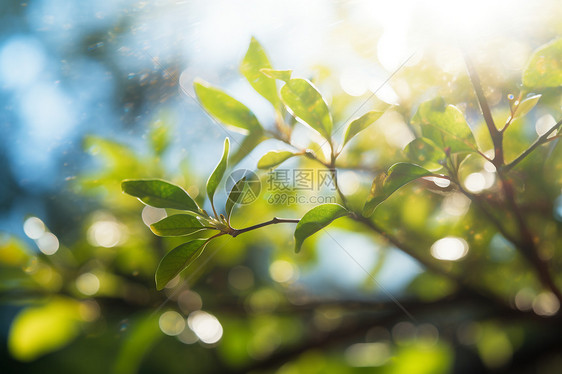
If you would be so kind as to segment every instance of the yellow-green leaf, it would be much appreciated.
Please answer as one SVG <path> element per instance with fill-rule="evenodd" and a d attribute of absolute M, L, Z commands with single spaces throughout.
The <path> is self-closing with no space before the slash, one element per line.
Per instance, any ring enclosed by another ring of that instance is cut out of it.
<path fill-rule="evenodd" d="M 293 70 L 278 70 L 266 68 L 262 68 L 260 71 L 261 73 L 270 78 L 282 80 L 282 81 L 287 82 L 291 79 L 292 71 Z"/>
<path fill-rule="evenodd" d="M 167 217 L 155 223 L 150 226 L 154 234 L 161 236 L 182 236 L 187 235 L 204 230 L 204 228 L 200 221 L 195 216 L 188 214 L 175 214 Z"/>
<path fill-rule="evenodd" d="M 206 240 L 198 239 L 182 244 L 168 252 L 162 259 L 159 264 L 155 275 L 156 287 L 159 291 L 164 288 L 168 282 L 189 266 L 194 260 L 198 258 L 205 248 L 207 242 Z"/>
<path fill-rule="evenodd" d="M 557 87 L 562 85 L 562 37 L 542 46 L 533 53 L 523 72 L 522 79 L 523 85 L 528 88 L 551 87 Z"/>
<path fill-rule="evenodd" d="M 80 317 L 80 303 L 71 299 L 61 298 L 55 298 L 43 305 L 29 307 L 20 312 L 13 321 L 10 330 L 8 340 L 8 347 L 12 355 L 16 358 L 22 361 L 31 361 L 45 354 L 59 349 L 66 345 L 77 336 L 81 333 L 80 326 L 83 322 Z"/>
<path fill-rule="evenodd" d="M 198 212 L 199 208 L 195 202 L 181 187 L 162 180 L 154 179 L 142 179 L 138 180 L 124 180 L 121 185 L 124 192 L 137 198 L 147 205 L 159 208 L 168 208 Z"/>
<path fill-rule="evenodd" d="M 282 163 L 288 159 L 296 155 L 295 153 L 288 151 L 271 151 L 267 153 L 259 160 L 257 165 L 258 169 L 270 169 L 275 167 Z"/>
<path fill-rule="evenodd" d="M 363 215 L 368 217 L 373 213 L 377 206 L 389 197 L 393 193 L 401 187 L 412 181 L 421 177 L 433 175 L 431 172 L 417 165 L 406 163 L 397 163 L 390 167 L 387 174 L 381 173 L 374 179 L 369 196 L 363 209 Z"/>
<path fill-rule="evenodd" d="M 441 164 L 446 157 L 446 155 L 434 142 L 429 139 L 421 137 L 423 138 L 416 138 L 405 147 L 404 152 L 410 160 L 426 169 L 433 170 L 433 171 L 441 169 L 443 166 Z"/>
<path fill-rule="evenodd" d="M 223 154 L 221 159 L 213 172 L 209 178 L 206 187 L 208 196 L 212 204 L 215 192 L 223 177 L 227 167 L 227 162 L 229 151 L 229 140 L 230 139 L 226 138 L 224 144 Z"/>
<path fill-rule="evenodd" d="M 271 103 L 276 109 L 280 103 L 277 91 L 276 80 L 263 74 L 260 70 L 264 68 L 271 69 L 271 64 L 264 49 L 256 39 L 252 37 L 248 50 L 240 66 L 240 70 L 254 89 Z"/>
<path fill-rule="evenodd" d="M 522 117 L 532 110 L 535 107 L 539 100 L 542 95 L 541 94 L 537 94 L 528 97 L 523 100 L 518 104 L 514 113 L 513 114 L 513 119 L 517 118 Z"/>
<path fill-rule="evenodd" d="M 299 252 L 305 239 L 327 226 L 336 219 L 345 216 L 349 214 L 348 210 L 339 204 L 323 204 L 316 207 L 307 212 L 297 224 L 294 235 L 295 239 L 295 252 Z"/>
<path fill-rule="evenodd" d="M 281 99 L 291 114 L 300 122 L 310 127 L 318 132 L 326 139 L 330 139 L 333 125 L 332 117 L 327 104 L 325 100 L 317 89 L 310 81 L 304 79 L 296 78 L 288 81 L 281 89 Z"/>
<path fill-rule="evenodd" d="M 208 113 L 224 124 L 233 127 L 237 130 L 245 130 L 244 133 L 257 131 L 262 132 L 262 127 L 254 113 L 246 106 L 237 100 L 233 98 L 218 88 L 212 86 L 206 82 L 199 80 L 194 83 L 195 91 L 200 103 Z"/>
<path fill-rule="evenodd" d="M 347 144 L 352 138 L 360 132 L 366 129 L 370 125 L 380 118 L 384 112 L 382 111 L 370 111 L 361 116 L 350 123 L 346 131 L 344 138 L 343 145 Z"/>

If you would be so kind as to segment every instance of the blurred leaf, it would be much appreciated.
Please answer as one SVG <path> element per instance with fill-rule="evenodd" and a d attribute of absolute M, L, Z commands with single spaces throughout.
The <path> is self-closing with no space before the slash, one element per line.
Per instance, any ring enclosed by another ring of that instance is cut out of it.
<path fill-rule="evenodd" d="M 81 332 L 80 326 L 82 322 L 79 312 L 80 303 L 71 299 L 63 298 L 55 298 L 43 305 L 39 306 L 28 307 L 19 313 L 11 324 L 8 340 L 8 347 L 12 355 L 16 358 L 22 361 L 31 361 L 43 355 L 57 350 L 66 345 Z"/>
<path fill-rule="evenodd" d="M 155 235 L 162 236 L 183 236 L 198 232 L 205 229 L 198 219 L 194 216 L 189 214 L 175 214 L 167 217 L 155 223 L 150 226 Z"/>
<path fill-rule="evenodd" d="M 523 85 L 528 88 L 549 87 L 557 87 L 562 85 L 562 37 L 544 45 L 534 52 L 523 71 L 522 80 Z"/>
<path fill-rule="evenodd" d="M 338 218 L 348 215 L 349 212 L 342 206 L 338 204 L 324 204 L 315 207 L 306 213 L 299 222 L 296 227 L 294 235 L 295 239 L 295 252 L 299 252 L 305 239 L 312 235 L 321 229 L 329 225 L 333 221 Z"/>
<path fill-rule="evenodd" d="M 252 111 L 247 107 L 221 90 L 210 85 L 203 81 L 199 80 L 194 83 L 195 92 L 201 104 L 211 115 L 224 124 L 239 130 L 241 129 L 251 133 L 255 131 L 261 132 L 262 128 L 258 120 Z"/>
<path fill-rule="evenodd" d="M 327 104 L 325 100 L 320 93 L 312 83 L 304 79 L 297 78 L 291 79 L 281 88 L 281 98 L 283 102 L 292 115 L 296 117 L 299 122 L 309 126 L 320 133 L 325 139 L 330 139 L 333 123 L 332 117 Z"/>
<path fill-rule="evenodd" d="M 124 180 L 121 185 L 124 192 L 137 198 L 147 205 L 159 208 L 170 208 L 198 212 L 199 208 L 193 199 L 180 187 L 162 180 L 152 179 L 142 179 L 138 180 Z"/>
<path fill-rule="evenodd" d="M 227 167 L 227 162 L 229 151 L 229 140 L 227 137 L 224 142 L 224 146 L 223 153 L 222 157 L 215 169 L 209 178 L 207 182 L 206 188 L 209 199 L 213 203 L 214 194 L 223 177 Z"/>
<path fill-rule="evenodd" d="M 422 166 L 427 169 L 432 170 L 438 170 L 442 168 L 441 162 L 446 159 L 446 154 L 429 139 L 421 137 L 423 138 L 416 138 L 405 147 L 404 151 L 408 158 L 417 164 Z"/>
<path fill-rule="evenodd" d="M 131 323 L 129 328 L 124 337 L 124 341 L 120 348 L 115 361 L 112 372 L 115 374 L 133 374 L 137 373 L 143 360 L 150 349 L 164 336 L 159 327 L 158 322 L 159 314 L 151 313 L 135 320 Z"/>
<path fill-rule="evenodd" d="M 471 152 L 477 150 L 476 142 L 470 128 L 461 112 L 457 107 L 450 105 L 446 106 L 443 98 L 438 98 L 421 103 L 411 122 L 421 125 L 423 136 L 431 140 L 443 150 L 449 148 L 451 153 L 462 152 Z"/>
<path fill-rule="evenodd" d="M 383 373 L 389 373 L 428 374 L 443 374 L 450 373 L 452 368 L 452 349 L 443 343 L 434 344 L 429 336 L 429 342 L 423 342 L 423 338 L 418 342 L 412 342 L 398 348 L 389 364 L 384 368 Z"/>
<path fill-rule="evenodd" d="M 264 75 L 260 70 L 264 68 L 271 69 L 271 64 L 263 48 L 257 40 L 253 36 L 252 38 L 248 50 L 241 64 L 240 69 L 241 72 L 256 91 L 270 102 L 277 109 L 280 102 L 277 92 L 277 88 L 275 79 Z"/>
<path fill-rule="evenodd" d="M 162 290 L 170 280 L 171 280 L 190 265 L 196 259 L 200 256 L 206 246 L 207 240 L 198 239 L 180 245 L 169 252 L 163 257 L 158 266 L 155 277 L 156 285 L 157 290 Z"/>
<path fill-rule="evenodd" d="M 270 169 L 275 167 L 282 163 L 288 159 L 296 155 L 295 153 L 288 151 L 271 151 L 267 153 L 259 160 L 257 165 L 258 169 Z"/>
<path fill-rule="evenodd" d="M 229 162 L 231 165 L 235 165 L 239 163 L 243 159 L 259 144 L 263 141 L 267 139 L 263 134 L 262 130 L 256 131 L 246 136 L 235 152 L 233 152 L 229 158 Z"/>
<path fill-rule="evenodd" d="M 272 69 L 264 68 L 260 70 L 262 74 L 263 74 L 268 77 L 281 80 L 285 82 L 287 82 L 291 79 L 292 71 L 293 70 L 278 70 Z"/>
<path fill-rule="evenodd" d="M 236 205 L 243 195 L 244 189 L 246 186 L 246 177 L 242 177 L 239 181 L 238 180 L 231 190 L 227 199 L 225 207 L 226 216 L 227 222 L 230 222 L 230 217 L 233 209 L 235 205 Z"/>
<path fill-rule="evenodd" d="M 433 174 L 431 172 L 419 166 L 408 163 L 397 163 L 390 167 L 387 174 L 381 173 L 374 179 L 369 196 L 363 209 L 363 215 L 368 217 L 372 214 L 378 205 L 386 199 L 399 188 L 416 179 L 425 176 L 429 176 Z"/>
<path fill-rule="evenodd" d="M 161 120 L 157 120 L 150 125 L 150 139 L 152 147 L 157 155 L 160 155 L 165 152 L 168 147 L 170 143 L 169 127 Z"/>
<path fill-rule="evenodd" d="M 539 100 L 542 95 L 541 94 L 537 94 L 528 97 L 523 100 L 518 104 L 516 109 L 513 115 L 513 119 L 517 118 L 522 117 L 532 110 L 535 107 Z"/>
<path fill-rule="evenodd" d="M 350 123 L 346 131 L 344 138 L 343 145 L 347 144 L 352 138 L 360 132 L 364 130 L 370 125 L 380 118 L 384 112 L 382 111 L 370 111 L 361 116 Z"/>

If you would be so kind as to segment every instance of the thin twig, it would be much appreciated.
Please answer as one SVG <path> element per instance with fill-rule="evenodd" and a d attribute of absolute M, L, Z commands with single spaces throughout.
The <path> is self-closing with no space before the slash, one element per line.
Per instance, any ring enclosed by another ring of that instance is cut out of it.
<path fill-rule="evenodd" d="M 301 220 L 299 219 L 291 219 L 279 218 L 275 217 L 269 221 L 258 224 L 241 229 L 235 229 L 230 233 L 229 234 L 233 237 L 235 237 L 243 233 L 247 232 L 267 226 L 274 224 L 283 223 L 297 223 Z"/>

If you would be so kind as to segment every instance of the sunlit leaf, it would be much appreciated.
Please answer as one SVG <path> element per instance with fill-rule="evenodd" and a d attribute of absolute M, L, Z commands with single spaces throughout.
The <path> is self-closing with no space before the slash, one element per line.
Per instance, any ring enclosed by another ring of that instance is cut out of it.
<path fill-rule="evenodd" d="M 295 251 L 299 252 L 305 239 L 327 226 L 336 219 L 345 216 L 349 214 L 348 210 L 338 204 L 324 204 L 315 207 L 306 213 L 299 222 L 296 227 L 294 235 L 295 239 Z"/>
<path fill-rule="evenodd" d="M 364 130 L 382 116 L 385 113 L 382 111 L 370 111 L 361 116 L 350 123 L 346 131 L 344 138 L 343 145 L 347 144 L 352 138 L 360 132 Z"/>
<path fill-rule="evenodd" d="M 170 139 L 169 128 L 163 120 L 157 120 L 150 125 L 150 139 L 152 147 L 156 154 L 160 155 L 165 152 L 168 147 L 170 143 Z"/>
<path fill-rule="evenodd" d="M 293 70 L 278 70 L 266 68 L 264 68 L 260 70 L 262 74 L 263 74 L 268 77 L 281 80 L 285 82 L 287 82 L 291 79 L 292 71 Z"/>
<path fill-rule="evenodd" d="M 162 236 L 182 236 L 191 234 L 203 230 L 204 228 L 200 221 L 195 216 L 188 214 L 175 214 L 167 217 L 155 223 L 150 226 L 155 235 Z"/>
<path fill-rule="evenodd" d="M 416 138 L 405 147 L 404 151 L 408 158 L 415 163 L 427 169 L 435 171 L 442 168 L 441 162 L 446 158 L 446 154 L 429 139 L 421 137 L 423 138 Z"/>
<path fill-rule="evenodd" d="M 198 212 L 199 208 L 193 199 L 180 187 L 165 181 L 154 179 L 142 179 L 140 180 L 124 180 L 121 185 L 123 192 L 138 198 L 139 200 L 148 205 L 159 208 L 170 208 Z"/>
<path fill-rule="evenodd" d="M 199 80 L 194 83 L 195 92 L 202 106 L 214 117 L 219 121 L 228 126 L 231 126 L 239 130 L 247 130 L 243 132 L 261 131 L 262 127 L 253 112 L 247 107 L 221 90 L 203 81 Z"/>
<path fill-rule="evenodd" d="M 209 178 L 206 185 L 207 193 L 212 204 L 215 192 L 223 177 L 227 167 L 227 162 L 229 151 L 229 140 L 230 139 L 226 138 L 224 144 L 223 154 L 221 159 L 213 172 Z"/>
<path fill-rule="evenodd" d="M 541 94 L 538 94 L 527 97 L 518 104 L 513 116 L 514 120 L 516 118 L 522 117 L 532 110 L 535 107 L 539 100 L 542 95 Z"/>
<path fill-rule="evenodd" d="M 180 245 L 169 252 L 163 257 L 158 266 L 155 277 L 156 287 L 159 291 L 164 288 L 168 282 L 189 266 L 194 260 L 198 258 L 203 251 L 207 241 L 206 240 L 198 239 Z"/>
<path fill-rule="evenodd" d="M 417 112 L 411 122 L 421 125 L 422 135 L 431 140 L 442 149 L 449 148 L 451 153 L 462 152 L 471 152 L 477 150 L 477 145 L 471 130 L 466 121 L 462 113 L 457 107 L 450 105 L 445 105 L 443 98 L 437 98 L 420 104 Z"/>
<path fill-rule="evenodd" d="M 242 197 L 244 190 L 246 186 L 246 176 L 237 181 L 236 183 L 232 188 L 227 199 L 225 206 L 226 218 L 229 223 L 232 211 L 234 207 Z"/>
<path fill-rule="evenodd" d="M 333 123 L 332 117 L 326 102 L 320 93 L 312 83 L 305 79 L 295 78 L 288 81 L 281 89 L 281 99 L 289 111 L 302 123 L 309 126 L 313 129 L 317 131 L 327 139 L 330 139 Z"/>
<path fill-rule="evenodd" d="M 271 69 L 271 64 L 263 48 L 257 40 L 253 36 L 252 38 L 248 50 L 241 64 L 240 69 L 241 72 L 256 91 L 270 102 L 276 109 L 280 103 L 277 91 L 276 80 L 263 74 L 260 70 L 265 68 L 267 69 Z"/>
<path fill-rule="evenodd" d="M 29 307 L 20 312 L 13 321 L 10 330 L 8 340 L 8 347 L 12 355 L 16 358 L 22 361 L 31 361 L 45 354 L 60 349 L 81 333 L 80 326 L 83 322 L 80 317 L 80 303 L 71 299 L 56 298 L 43 305 L 37 306 Z"/>
<path fill-rule="evenodd" d="M 399 188 L 418 178 L 432 175 L 431 172 L 419 166 L 408 163 L 397 163 L 390 167 L 387 174 L 381 173 L 374 179 L 370 193 L 363 209 L 363 216 L 371 216 L 377 206 L 386 199 Z"/>
<path fill-rule="evenodd" d="M 528 88 L 549 87 L 557 87 L 562 85 L 562 38 L 560 38 L 544 45 L 534 52 L 526 66 L 523 72 L 522 79 L 523 85 Z"/>
<path fill-rule="evenodd" d="M 270 151 L 263 156 L 258 162 L 257 167 L 260 169 L 270 169 L 275 167 L 282 163 L 288 159 L 296 155 L 295 153 L 288 151 Z"/>

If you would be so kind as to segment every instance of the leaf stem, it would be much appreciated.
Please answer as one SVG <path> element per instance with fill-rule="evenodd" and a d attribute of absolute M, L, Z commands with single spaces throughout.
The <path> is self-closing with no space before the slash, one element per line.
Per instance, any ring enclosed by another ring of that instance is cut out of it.
<path fill-rule="evenodd" d="M 521 154 L 515 159 L 511 162 L 503 167 L 503 171 L 507 172 L 515 166 L 524 159 L 539 146 L 550 141 L 549 136 L 555 131 L 562 125 L 562 120 L 560 120 L 552 127 L 548 131 L 538 138 L 537 138 L 535 142 Z"/>
<path fill-rule="evenodd" d="M 301 220 L 299 219 L 290 219 L 274 217 L 274 218 L 268 221 L 258 224 L 241 229 L 233 229 L 233 231 L 228 233 L 229 234 L 233 237 L 235 237 L 243 233 L 258 229 L 264 227 L 275 224 L 284 223 L 297 223 Z"/>
<path fill-rule="evenodd" d="M 478 74 L 468 54 L 465 51 L 464 57 L 468 72 L 471 81 L 476 95 L 485 121 L 494 146 L 495 157 L 492 161 L 494 165 L 498 168 L 504 164 L 503 145 L 503 133 L 497 129 L 487 101 L 484 94 Z"/>

